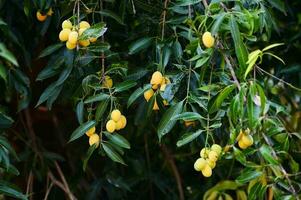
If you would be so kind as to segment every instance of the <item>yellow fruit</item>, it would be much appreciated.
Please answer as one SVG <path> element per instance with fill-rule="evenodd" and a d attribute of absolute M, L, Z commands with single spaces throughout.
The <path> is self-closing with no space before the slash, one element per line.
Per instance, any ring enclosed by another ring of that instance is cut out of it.
<path fill-rule="evenodd" d="M 202 37 L 202 40 L 205 47 L 210 48 L 214 45 L 214 41 L 215 41 L 214 37 L 212 36 L 210 32 L 205 32 Z"/>
<path fill-rule="evenodd" d="M 48 16 L 52 16 L 54 12 L 53 12 L 52 8 L 50 8 L 47 13 Z"/>
<path fill-rule="evenodd" d="M 218 154 L 214 151 L 211 150 L 208 155 L 209 160 L 212 161 L 216 162 L 218 159 Z"/>
<path fill-rule="evenodd" d="M 249 147 L 241 140 L 240 141 L 239 139 L 238 144 L 241 149 L 245 149 Z"/>
<path fill-rule="evenodd" d="M 166 84 L 166 80 L 165 77 L 162 77 L 162 81 L 161 81 L 160 85 L 162 85 Z"/>
<path fill-rule="evenodd" d="M 90 45 L 90 41 L 88 40 L 80 40 L 79 43 L 81 46 L 86 47 Z"/>
<path fill-rule="evenodd" d="M 113 81 L 110 76 L 105 76 L 105 78 L 103 82 L 102 86 L 108 88 L 112 88 L 113 84 Z"/>
<path fill-rule="evenodd" d="M 116 130 L 118 130 L 122 129 L 122 124 L 123 126 L 122 121 L 120 117 L 120 121 L 119 119 L 116 123 Z"/>
<path fill-rule="evenodd" d="M 74 31 L 71 31 L 68 38 L 68 42 L 72 44 L 76 44 L 77 42 L 78 36 L 78 32 Z"/>
<path fill-rule="evenodd" d="M 169 105 L 167 101 L 168 100 L 163 100 L 163 104 L 164 106 L 168 106 Z"/>
<path fill-rule="evenodd" d="M 200 158 L 196 160 L 194 164 L 194 168 L 196 171 L 200 171 L 204 169 L 204 168 L 207 164 L 208 163 L 204 160 L 206 159 Z"/>
<path fill-rule="evenodd" d="M 80 30 L 82 28 L 89 28 L 90 26 L 90 24 L 86 21 L 81 21 L 79 25 Z"/>
<path fill-rule="evenodd" d="M 203 148 L 200 152 L 200 156 L 203 158 L 207 158 L 210 151 L 208 148 Z"/>
<path fill-rule="evenodd" d="M 171 82 L 169 78 L 168 77 L 164 77 L 165 81 L 165 84 L 170 84 Z"/>
<path fill-rule="evenodd" d="M 97 41 L 97 38 L 91 38 L 89 39 L 91 43 L 93 43 Z"/>
<path fill-rule="evenodd" d="M 231 145 L 227 145 L 225 146 L 223 151 L 226 153 L 229 151 L 232 146 Z"/>
<path fill-rule="evenodd" d="M 111 119 L 115 121 L 116 122 L 118 122 L 120 120 L 121 116 L 121 112 L 117 109 L 116 109 L 112 111 L 111 115 Z"/>
<path fill-rule="evenodd" d="M 219 155 L 220 155 L 222 151 L 222 147 L 221 146 L 217 144 L 213 144 L 211 147 L 211 150 L 217 153 L 219 157 Z"/>
<path fill-rule="evenodd" d="M 122 129 L 125 128 L 126 124 L 127 124 L 127 120 L 125 116 L 123 115 L 122 114 L 120 119 L 122 123 L 122 128 L 121 126 Z"/>
<path fill-rule="evenodd" d="M 214 169 L 216 165 L 216 162 L 212 160 L 208 159 L 206 160 L 211 169 Z"/>
<path fill-rule="evenodd" d="M 80 37 L 82 34 L 86 29 L 87 28 L 80 28 L 78 32 L 79 34 Z"/>
<path fill-rule="evenodd" d="M 66 43 L 66 47 L 70 50 L 72 50 L 72 49 L 76 48 L 76 44 L 72 44 L 67 41 Z"/>
<path fill-rule="evenodd" d="M 154 95 L 154 91 L 151 89 L 148 90 L 144 92 L 144 97 L 147 102 L 148 102 L 150 98 Z"/>
<path fill-rule="evenodd" d="M 36 16 L 39 22 L 40 20 L 42 22 L 46 20 L 47 16 L 48 15 L 44 15 L 39 12 L 41 11 L 37 11 Z"/>
<path fill-rule="evenodd" d="M 155 101 L 153 106 L 153 110 L 159 110 L 159 107 L 156 100 Z"/>
<path fill-rule="evenodd" d="M 111 120 L 109 120 L 106 124 L 106 130 L 111 133 L 115 131 L 116 127 L 116 125 L 115 121 Z"/>
<path fill-rule="evenodd" d="M 184 123 L 185 127 L 194 126 L 195 126 L 195 121 L 189 120 L 184 120 Z"/>
<path fill-rule="evenodd" d="M 95 143 L 97 148 L 99 146 L 100 138 L 98 134 L 94 134 L 90 136 L 89 141 L 90 146 L 94 145 Z"/>
<path fill-rule="evenodd" d="M 247 146 L 249 147 L 250 146 L 253 144 L 253 137 L 250 135 L 243 135 L 240 140 Z"/>
<path fill-rule="evenodd" d="M 152 89 L 157 90 L 159 88 L 159 84 L 154 84 L 153 86 L 152 84 Z"/>
<path fill-rule="evenodd" d="M 73 28 L 72 24 L 70 20 L 64 20 L 62 24 L 62 29 L 72 29 Z"/>
<path fill-rule="evenodd" d="M 238 142 L 241 138 L 244 134 L 245 134 L 241 129 L 236 139 Z"/>
<path fill-rule="evenodd" d="M 62 41 L 63 42 L 68 40 L 69 36 L 69 35 L 71 32 L 71 30 L 69 29 L 64 29 L 60 31 L 59 36 L 60 41 Z"/>
<path fill-rule="evenodd" d="M 208 164 L 206 165 L 205 166 L 202 171 L 203 176 L 206 177 L 210 177 L 212 174 L 212 170 Z"/>
<path fill-rule="evenodd" d="M 154 85 L 158 85 L 161 84 L 163 77 L 161 72 L 157 71 L 155 72 L 154 72 L 152 76 L 151 81 L 150 83 Z"/>
<path fill-rule="evenodd" d="M 86 135 L 89 137 L 94 134 L 96 130 L 95 126 L 91 128 L 86 132 Z"/>

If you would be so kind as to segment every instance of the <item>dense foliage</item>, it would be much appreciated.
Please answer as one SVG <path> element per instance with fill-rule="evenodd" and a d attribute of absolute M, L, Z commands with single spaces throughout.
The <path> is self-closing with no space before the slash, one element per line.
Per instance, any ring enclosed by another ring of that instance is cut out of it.
<path fill-rule="evenodd" d="M 196 0 L 158 1 L 125 0 L 121 1 L 107 0 L 67 1 L 45 0 L 0 0 L 0 133 L 0 199 L 166 199 L 239 199 L 301 199 L 301 182 L 300 175 L 301 129 L 300 120 L 301 64 L 298 57 L 301 52 L 301 3 L 297 1 L 267 0 Z"/>

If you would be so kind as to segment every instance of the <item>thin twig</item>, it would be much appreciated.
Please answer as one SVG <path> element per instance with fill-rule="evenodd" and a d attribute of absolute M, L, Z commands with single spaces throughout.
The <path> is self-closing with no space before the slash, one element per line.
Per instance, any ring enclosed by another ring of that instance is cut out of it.
<path fill-rule="evenodd" d="M 162 28 L 161 32 L 162 30 L 161 35 L 161 39 L 163 42 L 165 31 L 165 25 L 166 17 L 167 9 L 167 5 L 169 0 L 165 0 L 164 5 L 163 15 L 162 20 Z"/>
<path fill-rule="evenodd" d="M 26 192 L 26 195 L 32 194 L 33 184 L 33 174 L 31 170 L 28 177 Z M 31 198 L 34 196 L 30 195 L 29 199 L 33 199 Z"/>
<path fill-rule="evenodd" d="M 51 190 L 54 184 L 52 181 L 51 183 L 47 189 L 45 195 L 44 200 L 47 200 Z"/>

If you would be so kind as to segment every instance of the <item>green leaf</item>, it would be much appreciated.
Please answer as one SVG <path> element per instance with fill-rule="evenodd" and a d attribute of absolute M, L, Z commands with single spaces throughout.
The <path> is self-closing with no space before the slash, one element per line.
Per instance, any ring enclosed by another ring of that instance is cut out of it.
<path fill-rule="evenodd" d="M 0 57 L 2 57 L 13 64 L 13 65 L 18 66 L 19 66 L 17 61 L 15 57 L 6 47 L 3 43 L 0 43 Z"/>
<path fill-rule="evenodd" d="M 95 12 L 96 13 L 98 13 L 104 16 L 110 17 L 120 24 L 123 25 L 124 25 L 124 23 L 122 19 L 115 13 L 109 10 L 103 9 L 103 10 Z"/>
<path fill-rule="evenodd" d="M 269 163 L 273 165 L 275 165 L 279 164 L 279 163 L 275 157 L 273 155 L 271 147 L 264 144 L 260 147 L 260 149 L 259 150 L 264 159 Z"/>
<path fill-rule="evenodd" d="M 202 57 L 201 59 L 197 60 L 196 64 L 194 68 L 196 69 L 202 66 L 207 63 L 210 58 L 210 56 L 206 56 L 208 57 Z"/>
<path fill-rule="evenodd" d="M 209 113 L 211 113 L 216 112 L 220 107 L 224 101 L 229 95 L 236 87 L 233 83 L 232 85 L 229 85 L 222 90 L 218 95 L 211 107 L 210 106 Z"/>
<path fill-rule="evenodd" d="M 178 114 L 182 112 L 183 106 L 183 101 L 180 102 L 170 107 L 163 115 L 159 123 L 157 132 L 159 139 L 159 140 L 172 129 L 176 122 L 177 121 L 169 120 L 173 117 Z"/>
<path fill-rule="evenodd" d="M 14 121 L 13 119 L 0 111 L 0 129 L 2 129 L 9 128 Z"/>
<path fill-rule="evenodd" d="M 7 81 L 7 72 L 5 67 L 0 63 L 0 78 L 2 78 L 6 84 Z"/>
<path fill-rule="evenodd" d="M 285 65 L 285 64 L 284 60 L 274 54 L 273 54 L 269 52 L 267 52 L 263 53 L 271 56 L 275 58 L 281 62 Z"/>
<path fill-rule="evenodd" d="M 122 136 L 118 134 L 115 133 L 113 134 L 110 133 L 105 131 L 104 133 L 107 138 L 113 143 L 118 146 L 123 148 L 130 149 L 130 145 L 128 141 Z"/>
<path fill-rule="evenodd" d="M 98 23 L 85 30 L 82 34 L 78 39 L 79 40 L 86 40 L 90 38 L 98 38 L 100 37 L 107 31 L 106 24 L 102 22 L 101 22 L 99 23 Z"/>
<path fill-rule="evenodd" d="M 188 143 L 189 143 L 194 140 L 203 132 L 205 131 L 203 130 L 199 130 L 193 133 L 187 133 L 182 136 L 180 140 L 177 141 L 177 147 L 180 147 Z"/>
<path fill-rule="evenodd" d="M 121 82 L 123 83 L 116 84 L 114 92 L 115 91 L 116 93 L 120 92 L 125 91 L 137 85 L 138 84 L 134 81 L 129 80 L 127 81 Z"/>
<path fill-rule="evenodd" d="M 224 19 L 227 15 L 227 13 L 223 12 L 219 14 L 218 14 L 215 16 L 213 17 L 217 19 L 214 21 L 212 28 L 211 26 L 211 31 L 212 35 L 213 35 L 217 34 L 221 25 L 224 20 Z"/>
<path fill-rule="evenodd" d="M 50 46 L 43 50 L 39 56 L 39 58 L 45 57 L 53 53 L 59 49 L 63 46 L 64 46 L 64 43 L 57 43 L 59 44 L 55 44 Z"/>
<path fill-rule="evenodd" d="M 259 94 L 260 99 L 261 113 L 264 114 L 265 106 L 266 106 L 266 102 L 267 100 L 263 89 L 260 85 L 256 83 L 256 87 Z"/>
<path fill-rule="evenodd" d="M 0 184 L 0 194 L 3 194 L 8 196 L 11 197 L 24 200 L 27 200 L 27 197 L 23 194 L 15 189 L 12 188 L 5 185 L 1 183 Z"/>
<path fill-rule="evenodd" d="M 180 114 L 179 114 L 172 117 L 171 120 L 186 120 L 184 121 L 188 120 L 191 121 L 195 120 L 206 119 L 199 114 L 195 112 L 185 112 Z"/>
<path fill-rule="evenodd" d="M 96 148 L 96 144 L 95 144 L 91 146 L 90 146 L 87 152 L 83 162 L 83 171 L 85 171 L 89 160 L 91 156 L 95 150 Z"/>
<path fill-rule="evenodd" d="M 96 109 L 95 118 L 95 119 L 98 123 L 101 119 L 106 110 L 110 100 L 108 99 L 104 101 L 101 101 L 98 105 Z"/>
<path fill-rule="evenodd" d="M 134 54 L 139 52 L 144 49 L 148 48 L 151 44 L 152 40 L 152 38 L 146 37 L 142 38 L 141 38 L 134 42 L 129 46 L 129 54 Z"/>
<path fill-rule="evenodd" d="M 85 104 L 90 103 L 101 101 L 106 100 L 110 98 L 110 95 L 103 93 L 98 94 L 93 96 L 88 97 L 84 102 Z"/>
<path fill-rule="evenodd" d="M 239 177 L 236 178 L 236 182 L 241 183 L 239 184 L 244 184 L 250 182 L 250 181 L 259 177 L 262 176 L 262 172 L 261 171 L 257 171 L 253 169 L 247 168 L 241 172 Z"/>
<path fill-rule="evenodd" d="M 243 69 L 245 69 L 247 60 L 248 53 L 246 48 L 242 41 L 237 23 L 234 17 L 234 15 L 231 15 L 230 20 L 230 27 L 231 33 L 234 43 L 236 55 L 239 63 L 239 66 Z"/>
<path fill-rule="evenodd" d="M 15 151 L 11 145 L 9 143 L 6 138 L 0 135 L 0 146 L 2 146 L 17 159 L 18 159 L 18 157 Z"/>
<path fill-rule="evenodd" d="M 255 64 L 258 58 L 262 52 L 260 50 L 256 50 L 252 52 L 251 52 L 248 57 L 248 60 L 246 64 L 248 64 L 248 66 L 245 72 L 244 77 L 245 78 L 246 78 L 248 74 L 253 68 L 253 67 Z"/>
<path fill-rule="evenodd" d="M 151 86 L 152 85 L 148 84 L 146 85 L 142 88 L 137 88 L 131 95 L 128 99 L 127 105 L 128 109 L 130 105 L 139 97 L 147 90 L 151 88 Z"/>
<path fill-rule="evenodd" d="M 107 156 L 115 162 L 121 163 L 121 164 L 125 165 L 125 164 L 122 158 L 109 144 L 103 143 L 102 142 L 102 147 L 107 155 L 109 155 Z"/>
<path fill-rule="evenodd" d="M 95 126 L 96 122 L 93 120 L 89 121 L 88 121 L 82 124 L 72 133 L 68 142 L 69 143 L 79 138 L 85 134 L 88 130 L 94 126 Z"/>
<path fill-rule="evenodd" d="M 76 108 L 76 114 L 78 122 L 81 124 L 83 123 L 84 111 L 84 105 L 83 100 L 80 100 L 77 105 Z"/>
<path fill-rule="evenodd" d="M 262 48 L 262 52 L 263 52 L 276 47 L 279 46 L 284 45 L 284 43 L 276 43 L 271 45 L 270 45 L 266 47 L 263 49 Z"/>

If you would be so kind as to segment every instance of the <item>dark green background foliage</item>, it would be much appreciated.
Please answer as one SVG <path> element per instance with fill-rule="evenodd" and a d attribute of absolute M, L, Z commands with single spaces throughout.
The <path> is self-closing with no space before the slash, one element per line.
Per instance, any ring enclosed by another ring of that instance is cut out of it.
<path fill-rule="evenodd" d="M 89 0 L 85 1 L 27 0 L 0 0 L 0 199 L 127 199 L 300 199 L 301 185 L 299 164 L 301 160 L 301 112 L 300 108 L 301 68 L 301 1 L 263 0 L 180 0 L 175 1 L 141 0 Z M 85 48 L 69 51 L 58 39 L 62 21 L 69 18 L 74 24 L 79 20 L 87 20 L 92 26 L 82 37 L 98 37 L 97 42 Z M 204 178 L 201 173 L 194 171 L 193 165 L 201 149 L 215 143 L 226 148 L 210 178 Z M 172 80 L 163 92 L 155 92 L 160 111 L 152 111 L 155 96 L 147 103 L 143 97 L 143 92 L 150 88 L 150 76 L 157 70 Z M 105 133 L 105 124 L 113 108 L 119 108 L 128 120 L 126 128 L 114 134 Z M 254 139 L 254 145 L 242 151 L 236 143 L 239 131 L 249 128 Z M 90 146 L 84 132 L 94 125 L 102 138 L 100 147 Z M 211 31 L 215 38 L 215 46 L 206 50 L 200 38 L 205 31 Z M 46 14 L 51 7 L 55 14 L 40 23 L 36 18 L 36 11 Z M 101 87 L 105 74 L 113 78 L 113 88 L 108 89 Z M 185 127 L 182 120 L 196 120 L 196 126 Z M 163 98 L 169 105 L 164 107 Z"/>

